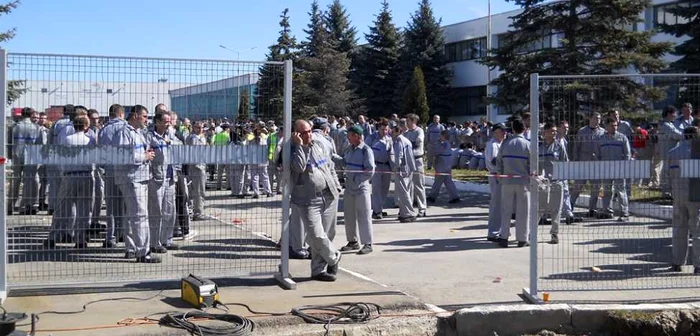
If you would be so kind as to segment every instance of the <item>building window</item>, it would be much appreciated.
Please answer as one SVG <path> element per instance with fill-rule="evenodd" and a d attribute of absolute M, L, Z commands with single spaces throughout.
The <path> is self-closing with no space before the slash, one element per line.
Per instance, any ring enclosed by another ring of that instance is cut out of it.
<path fill-rule="evenodd" d="M 528 53 L 540 50 L 552 48 L 552 40 L 554 35 L 559 39 L 563 38 L 563 34 L 559 34 L 543 33 L 541 37 L 534 40 L 524 45 L 521 45 L 516 51 L 516 53 Z M 509 42 L 512 37 L 511 33 L 506 33 L 498 35 L 498 48 L 500 48 L 509 43 Z"/>
<path fill-rule="evenodd" d="M 486 115 L 486 106 L 485 102 L 486 92 L 486 86 L 476 86 L 472 87 L 454 88 L 453 91 L 455 99 L 454 110 L 451 116 L 463 116 Z"/>
<path fill-rule="evenodd" d="M 670 25 L 683 24 L 688 23 L 688 19 L 681 17 L 677 16 L 669 11 L 667 10 L 671 8 L 684 7 L 689 7 L 692 3 L 689 1 L 677 1 L 679 2 L 668 3 L 660 5 L 653 6 L 654 20 L 654 26 L 657 27 L 663 24 Z"/>
<path fill-rule="evenodd" d="M 474 39 L 466 40 L 454 43 L 445 44 L 445 55 L 448 62 L 457 62 L 478 59 L 485 57 L 487 53 L 486 42 L 486 36 Z"/>

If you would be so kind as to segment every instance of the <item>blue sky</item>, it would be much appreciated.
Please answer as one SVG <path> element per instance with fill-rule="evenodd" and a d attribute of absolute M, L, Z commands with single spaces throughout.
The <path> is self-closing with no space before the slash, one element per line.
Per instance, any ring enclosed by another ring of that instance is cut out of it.
<path fill-rule="evenodd" d="M 309 0 L 284 1 L 280 0 L 203 0 L 199 1 L 165 0 L 23 0 L 19 7 L 9 15 L 0 18 L 0 29 L 17 28 L 17 37 L 1 46 L 12 52 L 75 54 L 125 56 L 222 59 L 235 59 L 238 54 L 218 47 L 223 45 L 230 49 L 240 51 L 240 59 L 262 61 L 269 45 L 274 43 L 278 35 L 279 15 L 284 8 L 289 8 L 292 28 L 298 40 L 305 39 L 303 30 L 308 22 Z M 483 16 L 487 14 L 487 0 L 433 0 L 432 4 L 436 16 L 446 25 Z M 362 41 L 380 8 L 381 0 L 344 0 L 343 4 L 347 9 L 352 23 L 357 29 Z M 418 0 L 389 0 L 395 23 L 400 27 L 404 26 L 418 6 Z M 515 5 L 504 0 L 492 0 L 492 12 L 497 13 L 515 9 Z M 332 0 L 319 0 L 321 6 L 324 10 Z"/>

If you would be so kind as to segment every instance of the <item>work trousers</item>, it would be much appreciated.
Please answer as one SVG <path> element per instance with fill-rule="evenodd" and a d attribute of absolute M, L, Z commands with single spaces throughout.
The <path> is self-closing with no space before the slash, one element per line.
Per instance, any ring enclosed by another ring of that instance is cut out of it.
<path fill-rule="evenodd" d="M 363 244 L 372 244 L 373 237 L 371 213 L 371 200 L 370 191 L 357 194 L 352 194 L 346 193 L 344 196 L 344 211 L 345 229 L 346 237 L 348 242 L 360 242 Z M 359 228 L 359 241 L 358 238 L 358 226 Z"/>
<path fill-rule="evenodd" d="M 529 184 L 507 184 L 501 183 L 502 200 L 501 207 L 503 211 L 502 213 L 507 215 L 502 215 L 501 220 L 500 237 L 507 240 L 510 235 L 510 223 L 511 219 L 509 215 L 515 211 L 516 219 L 516 239 L 520 242 L 528 242 L 530 229 L 529 222 L 530 206 L 531 194 Z"/>
<path fill-rule="evenodd" d="M 117 185 L 123 196 L 125 207 L 125 215 L 126 223 L 125 242 L 127 251 L 133 251 L 137 258 L 145 256 L 150 252 L 150 237 L 148 207 L 148 183 L 145 181 L 141 182 L 131 182 Z"/>
<path fill-rule="evenodd" d="M 307 234 L 307 241 L 312 254 L 311 269 L 312 276 L 325 272 L 328 265 L 335 265 L 339 261 L 340 253 L 333 244 L 327 233 L 337 214 L 337 207 L 333 207 L 333 195 L 329 192 L 324 192 L 321 196 L 313 198 L 308 205 L 298 207 L 301 222 Z"/>

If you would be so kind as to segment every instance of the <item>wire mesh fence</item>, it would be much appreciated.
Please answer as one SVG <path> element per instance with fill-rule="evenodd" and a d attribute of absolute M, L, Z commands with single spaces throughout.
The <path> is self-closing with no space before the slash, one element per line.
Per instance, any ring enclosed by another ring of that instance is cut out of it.
<path fill-rule="evenodd" d="M 8 98 L 12 99 L 12 119 L 3 131 L 8 140 L 8 183 L 6 227 L 8 242 L 7 277 L 9 288 L 176 279 L 191 273 L 207 277 L 254 276 L 271 275 L 279 269 L 281 257 L 277 242 L 281 237 L 280 141 L 282 137 L 285 65 L 281 63 L 32 54 L 9 53 L 7 57 Z"/>
<path fill-rule="evenodd" d="M 690 149 L 698 150 L 700 146 L 691 146 L 698 121 L 693 108 L 700 101 L 700 75 L 612 75 L 608 76 L 540 76 L 535 94 L 539 94 L 539 121 L 538 138 L 539 172 L 547 177 L 548 192 L 540 192 L 537 237 L 537 287 L 539 291 L 569 291 L 695 288 L 700 287 L 700 255 L 698 221 L 700 200 L 693 197 L 699 193 L 692 187 L 700 175 Z M 633 291 L 635 300 L 644 295 Z M 551 244 L 555 237 L 559 244 Z"/>

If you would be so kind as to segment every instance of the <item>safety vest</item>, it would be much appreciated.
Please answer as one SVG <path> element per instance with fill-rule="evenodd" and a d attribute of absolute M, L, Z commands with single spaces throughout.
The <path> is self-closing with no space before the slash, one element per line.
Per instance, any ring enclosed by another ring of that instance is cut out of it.
<path fill-rule="evenodd" d="M 212 141 L 214 145 L 226 145 L 230 142 L 230 138 L 228 132 L 221 132 L 214 135 L 213 141 Z"/>
<path fill-rule="evenodd" d="M 269 135 L 268 157 L 270 161 L 274 160 L 274 157 L 277 145 L 277 134 L 276 132 Z"/>

